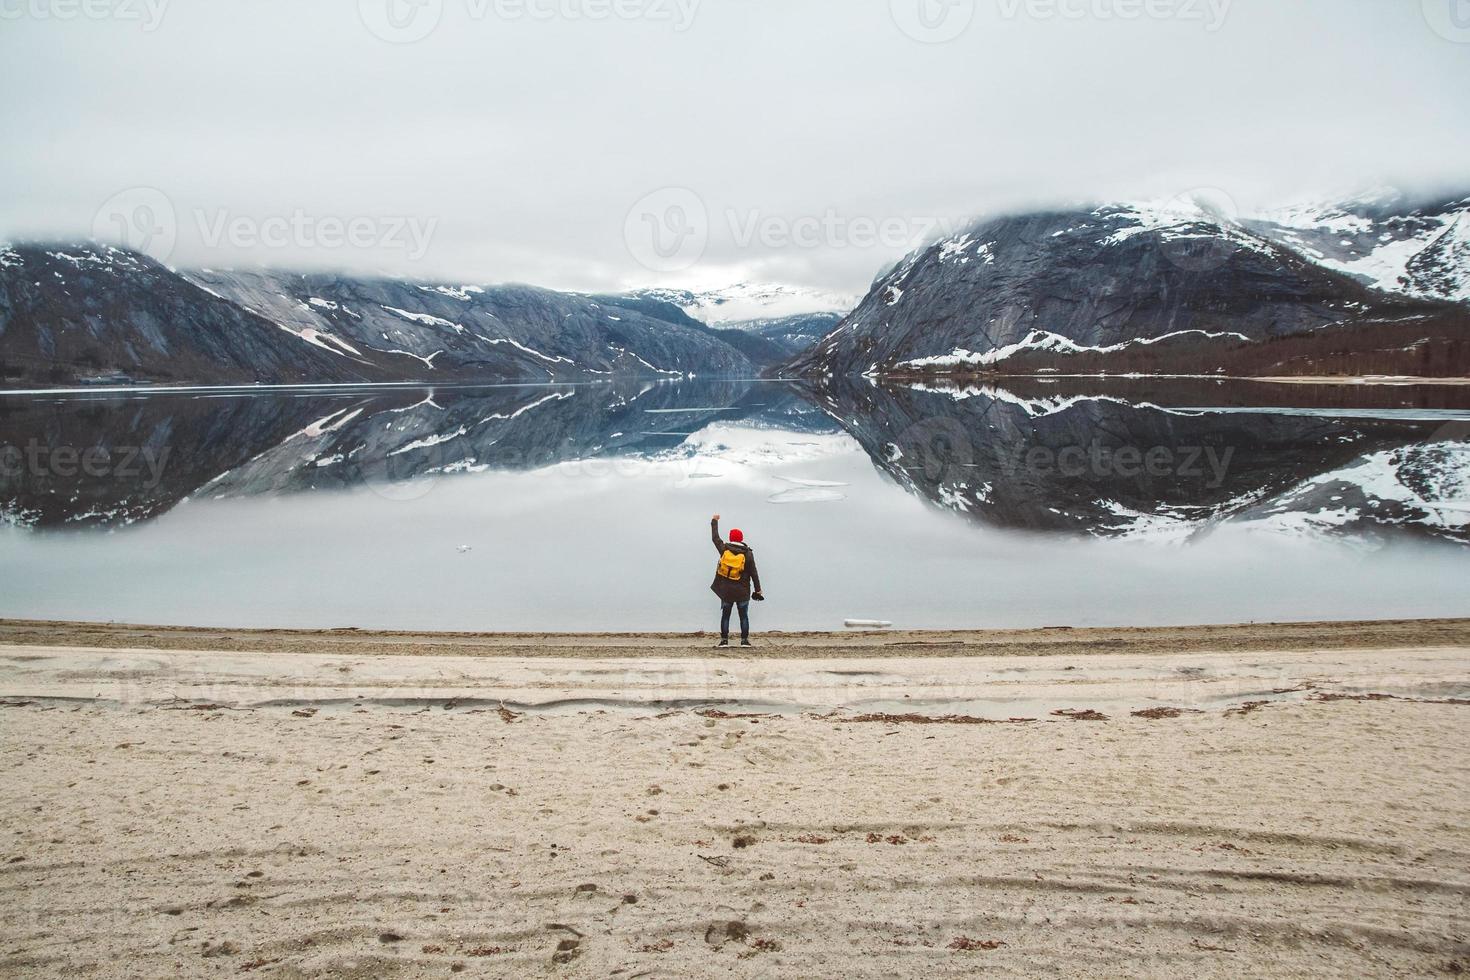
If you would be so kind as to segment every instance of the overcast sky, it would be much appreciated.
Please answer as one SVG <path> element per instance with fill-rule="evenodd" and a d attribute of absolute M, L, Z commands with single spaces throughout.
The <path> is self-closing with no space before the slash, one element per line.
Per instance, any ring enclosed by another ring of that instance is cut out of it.
<path fill-rule="evenodd" d="M 1456 0 L 750 0 L 0 0 L 0 234 L 6 237 L 127 235 L 175 265 L 340 268 L 470 282 L 526 281 L 565 289 L 769 280 L 860 294 L 878 269 L 947 222 L 1040 202 L 1171 195 L 1217 187 L 1243 208 L 1377 181 L 1470 187 L 1470 13 Z"/>

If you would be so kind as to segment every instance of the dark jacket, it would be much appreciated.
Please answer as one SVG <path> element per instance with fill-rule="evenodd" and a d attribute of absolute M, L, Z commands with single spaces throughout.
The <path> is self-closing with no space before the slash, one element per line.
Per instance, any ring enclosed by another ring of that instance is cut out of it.
<path fill-rule="evenodd" d="M 745 570 L 738 580 L 725 579 L 717 574 L 711 588 L 723 603 L 750 601 L 753 586 L 755 592 L 762 592 L 753 550 L 743 543 L 726 542 L 721 539 L 717 522 L 711 521 L 712 541 L 717 552 L 721 555 L 727 550 L 737 554 L 744 554 L 746 559 Z"/>

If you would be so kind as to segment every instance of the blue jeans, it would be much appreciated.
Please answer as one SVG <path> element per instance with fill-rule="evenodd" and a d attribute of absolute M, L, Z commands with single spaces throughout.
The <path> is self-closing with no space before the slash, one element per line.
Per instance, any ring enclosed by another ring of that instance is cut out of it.
<path fill-rule="evenodd" d="M 738 605 L 742 642 L 749 639 L 749 601 L 745 601 L 736 603 L 728 602 L 722 604 L 721 631 L 722 640 L 728 640 L 729 636 L 732 607 Z"/>

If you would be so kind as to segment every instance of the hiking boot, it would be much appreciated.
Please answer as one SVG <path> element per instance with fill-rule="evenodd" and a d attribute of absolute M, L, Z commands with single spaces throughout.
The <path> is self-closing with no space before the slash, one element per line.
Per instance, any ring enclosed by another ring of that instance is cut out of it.
<path fill-rule="evenodd" d="M 716 648 L 727 648 L 729 645 L 729 639 L 721 639 Z"/>
<path fill-rule="evenodd" d="M 751 647 L 754 645 L 747 639 L 742 639 L 740 645 L 743 647 Z"/>

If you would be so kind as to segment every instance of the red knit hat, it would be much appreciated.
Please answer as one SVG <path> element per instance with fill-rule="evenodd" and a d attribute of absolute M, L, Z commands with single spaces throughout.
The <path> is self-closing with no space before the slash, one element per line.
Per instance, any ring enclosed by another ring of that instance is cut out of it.
<path fill-rule="evenodd" d="M 729 536 L 731 541 L 737 543 L 743 543 L 744 539 L 743 532 L 739 529 L 733 529 L 729 531 Z"/>

